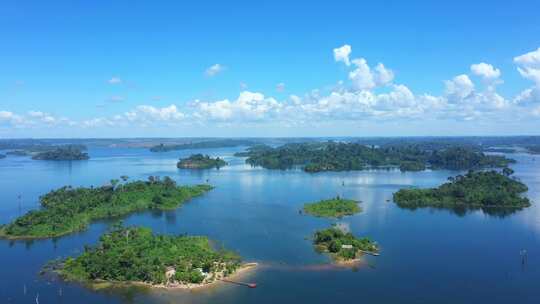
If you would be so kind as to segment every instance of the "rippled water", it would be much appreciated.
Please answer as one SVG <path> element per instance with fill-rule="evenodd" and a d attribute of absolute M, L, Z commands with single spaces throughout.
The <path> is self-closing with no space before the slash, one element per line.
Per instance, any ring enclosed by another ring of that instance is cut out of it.
<path fill-rule="evenodd" d="M 243 256 L 246 261 L 259 261 L 262 266 L 243 280 L 257 282 L 258 288 L 254 289 L 224 284 L 198 291 L 145 291 L 134 289 L 91 291 L 77 285 L 60 282 L 38 275 L 41 266 L 51 259 L 79 254 L 85 244 L 94 244 L 110 224 L 105 221 L 94 224 L 86 231 L 54 240 L 42 240 L 30 242 L 0 240 L 0 303 L 34 303 L 38 294 L 40 303 L 334 303 L 342 302 L 391 303 L 540 303 L 540 208 L 536 203 L 540 203 L 540 157 L 522 154 L 509 156 L 519 160 L 513 167 L 518 177 L 529 186 L 528 196 L 535 202 L 532 207 L 505 217 L 486 216 L 480 211 L 459 215 L 449 211 L 425 209 L 413 211 L 401 209 L 391 202 L 392 193 L 403 187 L 415 186 L 424 187 L 436 186 L 459 172 L 443 171 L 408 173 L 396 171 L 370 171 L 308 174 L 300 171 L 274 171 L 246 166 L 242 159 L 231 156 L 237 149 L 222 149 L 194 151 L 178 151 L 159 154 L 139 149 L 90 148 L 91 160 L 79 162 L 58 162 L 34 161 L 24 157 L 9 157 L 0 161 L 0 223 L 7 223 L 20 214 L 38 207 L 38 196 L 63 185 L 100 185 L 125 174 L 134 179 L 145 179 L 150 175 L 171 176 L 180 183 L 193 184 L 209 181 L 216 189 L 172 212 L 144 212 L 127 217 L 124 222 L 129 225 L 146 225 L 161 233 L 184 233 L 206 235 Z M 362 201 L 363 213 L 339 221 L 348 226 L 355 235 L 372 237 L 381 245 L 381 257 L 365 257 L 364 263 L 354 270 L 328 267 L 328 258 L 315 252 L 308 238 L 317 229 L 327 227 L 335 221 L 301 215 L 298 211 L 304 203 L 337 195 Z M 191 171 L 175 169 L 177 157 L 199 151 L 224 158 L 232 164 L 219 170 Z M 519 253 L 524 248 L 528 253 L 527 262 L 523 265 Z M 21 209 L 17 199 L 22 194 Z"/>

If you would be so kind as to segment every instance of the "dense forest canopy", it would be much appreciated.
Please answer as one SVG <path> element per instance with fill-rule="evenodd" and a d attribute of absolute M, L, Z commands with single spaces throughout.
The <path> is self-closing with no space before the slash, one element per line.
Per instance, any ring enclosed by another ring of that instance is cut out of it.
<path fill-rule="evenodd" d="M 527 186 L 519 181 L 510 177 L 513 171 L 509 168 L 505 168 L 502 173 L 494 171 L 479 171 L 475 172 L 469 171 L 467 174 L 449 178 L 449 182 L 443 184 L 437 188 L 425 189 L 401 189 L 393 195 L 394 202 L 399 206 L 405 208 L 434 207 L 444 208 L 461 207 L 473 210 L 476 209 L 481 209 L 490 214 L 490 208 L 502 208 L 521 209 L 530 206 L 530 202 L 528 198 L 522 196 L 527 190 Z"/>
<path fill-rule="evenodd" d="M 101 236 L 98 244 L 94 247 L 86 247 L 83 253 L 79 257 L 66 259 L 59 269 L 60 274 L 66 279 L 84 282 L 90 282 L 100 280 L 119 282 L 143 282 L 153 284 L 170 284 L 209 283 L 220 277 L 226 276 L 234 272 L 240 264 L 241 258 L 237 255 L 224 249 L 216 250 L 212 247 L 209 240 L 202 236 L 180 236 L 156 235 L 148 228 L 133 227 L 127 228 L 119 226 L 112 231 Z M 166 276 L 167 269 L 175 269 L 171 275 Z"/>
<path fill-rule="evenodd" d="M 398 167 L 403 171 L 418 171 L 426 168 L 460 170 L 503 167 L 514 161 L 503 156 L 489 155 L 463 147 L 451 147 L 439 150 L 427 150 L 413 145 L 378 147 L 352 143 L 344 143 L 327 142 L 321 143 L 288 144 L 275 148 L 265 146 L 249 150 L 238 156 L 247 156 L 246 162 L 254 166 L 259 166 L 270 169 L 287 169 L 299 166 L 308 172 L 361 170 L 371 168 L 392 167 Z"/>
<path fill-rule="evenodd" d="M 67 145 L 65 146 L 59 146 L 51 150 L 43 151 L 33 155 L 32 159 L 39 160 L 53 160 L 57 161 L 68 160 L 86 160 L 90 158 L 87 153 L 83 152 L 83 149 L 78 145 Z"/>
<path fill-rule="evenodd" d="M 343 199 L 338 196 L 338 197 L 331 199 L 326 200 L 322 200 L 318 202 L 305 204 L 303 210 L 305 213 L 319 217 L 340 218 L 344 216 L 356 214 L 362 210 L 358 205 L 358 202 L 354 200 Z"/>
<path fill-rule="evenodd" d="M 376 243 L 367 238 L 357 238 L 352 233 L 343 231 L 343 230 L 336 227 L 332 227 L 322 230 L 316 231 L 314 235 L 313 242 L 318 251 L 328 252 L 335 261 L 345 261 L 357 258 L 359 254 L 366 252 L 373 253 L 378 253 L 378 247 Z"/>
<path fill-rule="evenodd" d="M 227 165 L 227 162 L 220 158 L 219 157 L 215 158 L 211 158 L 210 156 L 201 154 L 194 154 L 186 158 L 178 160 L 177 167 L 183 169 L 208 169 L 215 168 L 219 169 L 219 168 Z"/>
<path fill-rule="evenodd" d="M 38 210 L 32 210 L 0 229 L 0 236 L 8 238 L 40 238 L 55 237 L 86 229 L 90 222 L 100 219 L 122 216 L 130 213 L 147 209 L 174 209 L 189 199 L 203 194 L 213 188 L 209 185 L 187 186 L 178 186 L 175 181 L 168 177 L 162 179 L 152 176 L 146 181 L 140 181 L 126 182 L 127 176 L 122 176 L 123 183 L 116 179 L 112 180 L 110 185 L 95 188 L 93 187 L 87 188 L 83 187 L 75 188 L 68 186 L 49 192 L 40 198 L 42 208 Z"/>
<path fill-rule="evenodd" d="M 230 147 L 245 146 L 249 146 L 254 144 L 253 140 L 230 139 L 223 139 L 221 140 L 217 140 L 197 142 L 181 144 L 171 144 L 167 145 L 165 144 L 161 144 L 151 147 L 149 151 L 156 152 L 165 152 L 177 150 L 196 149 L 221 148 Z"/>

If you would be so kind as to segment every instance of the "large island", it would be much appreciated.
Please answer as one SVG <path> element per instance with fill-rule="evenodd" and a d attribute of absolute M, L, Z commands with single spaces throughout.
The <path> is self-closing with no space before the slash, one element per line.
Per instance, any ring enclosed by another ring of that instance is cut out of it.
<path fill-rule="evenodd" d="M 357 238 L 351 233 L 334 226 L 323 230 L 316 231 L 313 238 L 313 242 L 317 251 L 329 253 L 334 262 L 339 263 L 346 263 L 356 261 L 361 255 L 365 254 L 378 255 L 379 250 L 377 244 L 368 238 Z"/>
<path fill-rule="evenodd" d="M 357 201 L 347 199 L 343 199 L 338 196 L 338 197 L 332 199 L 322 200 L 318 202 L 304 204 L 303 211 L 308 214 L 319 217 L 336 218 L 340 218 L 344 216 L 351 215 L 361 212 L 361 209 L 358 205 Z"/>
<path fill-rule="evenodd" d="M 56 270 L 64 279 L 86 283 L 133 284 L 142 284 L 153 287 L 188 288 L 204 286 L 231 275 L 251 264 L 241 265 L 241 258 L 232 252 L 224 249 L 216 250 L 212 247 L 209 239 L 203 236 L 185 236 L 155 235 L 149 228 L 133 227 L 125 228 L 118 224 L 112 231 L 101 236 L 99 243 L 94 247 L 85 247 L 85 251 L 79 256 L 75 258 L 68 258 L 59 265 Z"/>
<path fill-rule="evenodd" d="M 211 158 L 209 155 L 195 154 L 187 158 L 180 159 L 176 166 L 181 169 L 208 169 L 215 168 L 219 169 L 219 168 L 227 165 L 227 163 L 222 159 L 218 157 L 216 158 Z"/>
<path fill-rule="evenodd" d="M 511 169 L 505 168 L 502 173 L 494 171 L 469 171 L 467 174 L 449 178 L 449 182 L 443 184 L 436 188 L 424 189 L 401 189 L 393 195 L 394 202 L 399 206 L 405 208 L 414 209 L 424 207 L 449 208 L 459 208 L 467 210 L 481 209 L 487 213 L 500 213 L 501 210 L 505 211 L 519 210 L 530 206 L 530 202 L 528 198 L 521 196 L 528 190 L 526 185 L 515 179 L 509 176 L 514 172 Z"/>
<path fill-rule="evenodd" d="M 112 180 L 110 185 L 95 188 L 91 187 L 72 188 L 68 186 L 49 192 L 40 198 L 42 209 L 30 211 L 12 222 L 0 228 L 0 237 L 11 239 L 27 239 L 56 237 L 83 230 L 94 220 L 123 216 L 133 212 L 149 209 L 174 209 L 193 197 L 201 195 L 213 188 L 208 185 L 186 186 L 178 186 L 175 181 L 168 177 L 161 179 L 157 177 L 150 176 L 148 181 L 137 181 L 121 183 L 117 180 Z M 124 176 L 124 181 L 128 178 Z"/>
<path fill-rule="evenodd" d="M 324 143 L 300 143 L 288 144 L 274 148 L 267 146 L 259 146 L 255 149 L 251 149 L 235 155 L 248 157 L 245 162 L 254 166 L 259 166 L 269 169 L 287 169 L 299 167 L 308 172 L 335 171 L 345 171 L 387 168 L 398 168 L 403 171 L 420 171 L 427 168 L 434 169 L 466 170 L 471 169 L 496 168 L 502 168 L 515 161 L 502 156 L 494 155 L 488 155 L 478 151 L 464 147 L 446 147 L 434 149 L 428 149 L 424 147 L 411 145 L 377 147 L 354 143 L 322 142 Z"/>

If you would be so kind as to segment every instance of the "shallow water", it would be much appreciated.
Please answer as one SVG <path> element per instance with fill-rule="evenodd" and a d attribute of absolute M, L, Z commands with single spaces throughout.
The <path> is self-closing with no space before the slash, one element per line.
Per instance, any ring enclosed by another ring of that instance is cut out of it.
<path fill-rule="evenodd" d="M 540 203 L 540 157 L 522 154 L 508 155 L 519 161 L 513 167 L 516 176 L 528 185 L 533 206 L 505 217 L 487 216 L 480 211 L 459 215 L 450 211 L 426 209 L 412 211 L 398 208 L 391 201 L 392 193 L 403 187 L 425 187 L 436 186 L 459 172 L 435 171 L 402 173 L 398 171 L 369 171 L 309 174 L 297 170 L 275 171 L 249 167 L 232 154 L 242 148 L 181 151 L 152 153 L 142 149 L 89 148 L 90 160 L 77 162 L 33 161 L 26 157 L 9 157 L 0 161 L 0 223 L 7 223 L 20 214 L 38 207 L 38 196 L 66 184 L 77 186 L 101 185 L 121 175 L 128 175 L 132 179 L 145 179 L 151 175 L 169 176 L 184 184 L 210 183 L 216 186 L 214 190 L 174 211 L 166 212 L 143 212 L 125 218 L 124 224 L 148 226 L 161 233 L 184 233 L 205 235 L 242 255 L 246 261 L 259 261 L 262 266 L 242 279 L 259 284 L 256 289 L 224 284 L 204 290 L 190 291 L 144 291 L 133 289 L 90 291 L 79 285 L 53 281 L 37 275 L 43 264 L 52 259 L 80 253 L 85 244 L 94 244 L 110 223 L 105 221 L 94 224 L 86 231 L 54 240 L 42 240 L 30 242 L 0 240 L 0 303 L 34 303 L 38 294 L 40 303 L 327 303 L 335 302 L 402 303 L 539 303 L 540 295 L 537 286 L 540 279 L 540 208 L 536 203 Z M 356 270 L 328 267 L 328 258 L 315 252 L 308 238 L 317 229 L 324 228 L 335 222 L 344 223 L 356 236 L 369 236 L 381 245 L 380 257 L 367 257 Z M 303 216 L 298 211 L 304 203 L 338 195 L 362 201 L 363 213 L 337 221 Z M 224 158 L 232 164 L 219 170 L 190 171 L 176 169 L 176 159 L 196 152 L 201 152 Z M 523 265 L 519 253 L 522 248 L 528 251 L 527 261 Z M 22 196 L 19 209 L 18 194 Z"/>

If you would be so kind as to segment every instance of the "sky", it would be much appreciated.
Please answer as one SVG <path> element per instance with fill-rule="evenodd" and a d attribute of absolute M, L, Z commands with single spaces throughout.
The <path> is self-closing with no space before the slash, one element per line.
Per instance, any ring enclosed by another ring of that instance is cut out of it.
<path fill-rule="evenodd" d="M 0 3 L 0 138 L 151 137 L 406 136 L 514 135 L 540 135 L 540 1 L 174 1 L 45 1 L 5 0 Z"/>

